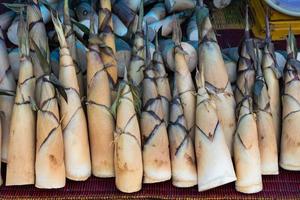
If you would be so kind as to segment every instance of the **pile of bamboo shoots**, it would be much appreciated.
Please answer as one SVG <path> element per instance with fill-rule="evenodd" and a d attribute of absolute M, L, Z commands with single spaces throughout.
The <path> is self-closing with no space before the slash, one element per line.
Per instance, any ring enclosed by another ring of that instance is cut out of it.
<path fill-rule="evenodd" d="M 175 187 L 198 187 L 198 191 L 205 191 L 234 181 L 236 190 L 242 193 L 256 193 L 263 189 L 263 175 L 279 175 L 279 166 L 288 170 L 300 171 L 300 137 L 297 131 L 300 127 L 300 98 L 298 94 L 300 89 L 300 63 L 297 59 L 296 40 L 290 29 L 287 41 L 287 58 L 275 51 L 271 36 L 268 16 L 266 12 L 266 39 L 251 38 L 248 6 L 245 13 L 245 33 L 239 48 L 221 49 L 209 15 L 209 9 L 202 1 L 186 0 L 177 1 L 173 0 L 158 1 L 152 0 L 105 0 L 93 1 L 79 0 L 75 3 L 67 0 L 30 1 L 5 5 L 12 10 L 0 14 L 0 150 L 2 162 L 7 162 L 5 186 L 34 184 L 39 188 L 63 188 L 67 178 L 76 181 L 85 181 L 92 175 L 99 178 L 115 177 L 116 188 L 123 192 L 130 193 L 141 191 L 143 184 L 151 184 L 170 180 Z M 231 1 L 213 0 L 215 7 L 226 7 Z M 284 84 L 280 85 L 281 78 Z M 184 26 L 187 30 L 182 32 Z"/>

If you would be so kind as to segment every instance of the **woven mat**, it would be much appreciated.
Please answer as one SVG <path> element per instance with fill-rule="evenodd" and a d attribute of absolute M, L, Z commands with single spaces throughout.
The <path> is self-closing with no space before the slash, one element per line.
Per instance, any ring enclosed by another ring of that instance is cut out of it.
<path fill-rule="evenodd" d="M 233 29 L 244 29 L 245 25 L 244 11 L 245 9 L 245 1 L 239 0 L 232 0 L 231 4 L 227 7 L 223 9 L 213 9 L 212 12 L 212 19 L 213 25 L 216 30 Z"/>
<path fill-rule="evenodd" d="M 156 184 L 149 184 L 143 185 L 142 191 L 132 194 L 123 194 L 116 189 L 113 178 L 107 179 L 102 179 L 94 177 L 90 177 L 87 181 L 83 182 L 68 181 L 65 187 L 61 189 L 50 190 L 38 189 L 32 185 L 28 186 L 8 186 L 10 187 L 2 186 L 0 188 L 0 199 L 21 199 L 19 198 L 27 199 L 31 198 L 36 199 L 50 199 L 54 198 L 59 199 L 275 199 L 300 199 L 300 172 L 291 172 L 283 170 L 280 170 L 280 175 L 276 176 L 263 176 L 263 191 L 254 195 L 244 195 L 235 191 L 234 187 L 234 183 L 229 184 L 204 192 L 198 192 L 197 187 L 181 189 L 173 187 L 170 181 Z"/>

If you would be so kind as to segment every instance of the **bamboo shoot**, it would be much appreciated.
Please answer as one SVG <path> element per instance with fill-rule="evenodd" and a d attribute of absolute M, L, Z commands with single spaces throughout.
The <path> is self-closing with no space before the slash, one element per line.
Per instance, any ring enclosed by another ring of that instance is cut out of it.
<path fill-rule="evenodd" d="M 115 100 L 116 106 L 116 120 L 115 143 L 115 149 L 114 158 L 116 178 L 116 186 L 119 190 L 123 192 L 130 193 L 139 191 L 142 187 L 143 169 L 143 165 L 141 145 L 140 131 L 139 124 L 137 116 L 134 105 L 134 100 L 132 92 L 130 87 L 127 81 L 127 74 L 125 68 L 124 82 L 119 83 L 119 92 L 120 96 Z"/>
<path fill-rule="evenodd" d="M 196 161 L 193 141 L 189 134 L 189 133 L 186 127 L 186 122 L 183 113 L 182 104 L 178 95 L 176 87 L 176 82 L 173 89 L 173 97 L 170 108 L 170 122 L 168 130 L 169 135 L 170 151 L 171 156 L 172 176 L 172 184 L 177 187 L 191 187 L 197 184 L 197 178 Z"/>
<path fill-rule="evenodd" d="M 162 107 L 161 99 L 158 94 L 153 66 L 150 60 L 150 55 L 148 41 L 148 36 L 146 39 L 146 67 L 144 71 L 143 90 L 143 107 L 140 121 L 141 125 L 141 132 L 143 139 L 142 141 L 143 149 L 142 151 L 143 155 L 144 177 L 143 182 L 146 183 L 153 183 L 165 181 L 171 179 L 171 167 L 169 149 L 169 144 L 167 130 L 166 125 L 164 121 L 164 115 Z"/>
<path fill-rule="evenodd" d="M 34 174 L 35 152 L 35 114 L 31 106 L 31 102 L 34 98 L 35 84 L 35 80 L 32 62 L 29 56 L 29 39 L 28 28 L 23 16 L 21 16 L 19 21 L 18 30 L 20 53 L 20 69 L 17 89 L 16 90 L 16 95 L 11 120 L 9 142 L 7 160 L 6 185 L 19 185 L 34 184 Z"/>
<path fill-rule="evenodd" d="M 282 134 L 281 138 L 280 159 L 280 166 L 287 170 L 300 170 L 300 157 L 298 156 L 300 153 L 300 147 L 299 145 L 300 141 L 300 137 L 298 133 L 300 127 L 299 119 L 300 115 L 299 111 L 300 107 L 300 98 L 299 94 L 300 84 L 299 79 L 300 75 L 299 68 L 300 61 L 296 60 L 297 53 L 296 40 L 293 34 L 290 29 L 289 36 L 287 42 L 287 50 L 288 56 L 287 63 L 285 67 L 284 78 L 284 93 L 282 99 L 282 107 L 283 105 L 282 114 Z"/>
<path fill-rule="evenodd" d="M 215 94 L 211 97 L 213 97 L 215 101 L 220 122 L 223 129 L 227 145 L 232 154 L 232 142 L 234 133 L 236 128 L 235 113 L 235 107 L 236 105 L 231 86 L 226 69 L 220 48 L 217 42 L 215 33 L 214 33 L 211 22 L 208 15 L 209 13 L 206 7 L 200 6 L 196 14 L 196 18 L 199 32 L 200 36 L 201 45 L 199 47 L 199 65 L 204 68 L 204 75 L 206 83 L 206 87 Z"/>
<path fill-rule="evenodd" d="M 90 143 L 92 163 L 92 172 L 94 176 L 99 177 L 114 177 L 114 147 L 113 142 L 114 132 L 113 134 L 115 128 L 114 119 L 110 112 L 111 102 L 111 92 L 109 84 L 109 79 L 103 63 L 100 56 L 100 50 L 97 43 L 90 42 L 89 47 L 89 51 L 87 53 L 87 110 L 89 130 L 90 139 Z M 90 41 L 94 37 L 98 37 L 94 32 L 90 32 Z M 94 23 L 91 23 L 92 28 Z"/>
<path fill-rule="evenodd" d="M 60 62 L 59 79 L 66 91 L 67 95 L 68 103 L 60 96 L 60 115 L 62 119 L 62 128 L 64 139 L 64 152 L 66 171 L 66 175 L 68 179 L 75 180 L 86 180 L 91 174 L 91 165 L 89 145 L 88 137 L 87 124 L 83 108 L 82 107 L 76 71 L 70 51 L 69 51 L 62 27 L 61 23 L 56 15 L 56 18 L 52 14 L 52 19 L 56 32 L 57 32 L 60 45 Z"/>

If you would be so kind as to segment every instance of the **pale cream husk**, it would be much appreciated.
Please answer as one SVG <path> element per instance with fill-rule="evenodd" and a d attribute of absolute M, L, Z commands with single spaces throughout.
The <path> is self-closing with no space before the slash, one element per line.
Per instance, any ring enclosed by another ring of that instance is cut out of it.
<path fill-rule="evenodd" d="M 255 116 L 252 112 L 251 98 L 247 98 L 242 102 L 242 106 L 240 110 L 237 128 L 234 138 L 234 155 L 235 167 L 237 179 L 235 186 L 236 190 L 243 193 L 255 193 L 261 191 L 263 186 L 262 185 L 260 155 L 258 143 L 258 137 L 256 121 Z"/>
<path fill-rule="evenodd" d="M 92 163 L 92 172 L 94 176 L 99 177 L 114 177 L 114 134 L 115 124 L 114 119 L 110 111 L 111 101 L 111 95 L 108 76 L 103 64 L 99 53 L 99 49 L 97 45 L 90 45 L 89 51 L 87 54 L 87 110 L 89 130 L 90 139 L 90 143 Z"/>
<path fill-rule="evenodd" d="M 34 174 L 35 152 L 35 127 L 36 123 L 35 114 L 31 106 L 30 99 L 34 99 L 35 83 L 35 79 L 33 71 L 33 66 L 29 58 L 25 56 L 21 58 L 18 84 L 16 93 L 15 102 L 12 113 L 8 150 L 6 180 L 6 185 L 17 185 L 34 184 Z"/>
<path fill-rule="evenodd" d="M 143 139 L 143 154 L 144 176 L 143 183 L 153 183 L 165 181 L 171 179 L 171 167 L 169 149 L 169 144 L 167 130 L 166 125 L 164 121 L 164 117 L 161 100 L 158 94 L 156 86 L 155 78 L 155 74 L 151 68 L 147 68 L 144 73 L 143 88 L 143 109 L 140 120 L 141 126 L 141 132 Z"/>
<path fill-rule="evenodd" d="M 143 162 L 142 158 L 141 145 L 140 130 L 138 121 L 134 106 L 133 98 L 132 94 L 128 85 L 127 84 L 121 92 L 120 102 L 117 109 L 116 124 L 115 142 L 114 165 L 115 163 L 116 186 L 119 190 L 123 192 L 130 193 L 139 191 L 142 187 L 143 169 Z"/>
<path fill-rule="evenodd" d="M 235 112 L 235 107 L 236 105 L 231 86 L 226 69 L 222 56 L 219 45 L 217 43 L 216 38 L 213 32 L 211 22 L 207 16 L 202 25 L 202 30 L 200 31 L 203 36 L 205 36 L 214 41 L 208 41 L 201 44 L 199 48 L 199 68 L 204 67 L 204 74 L 206 83 L 206 87 L 210 88 L 210 90 L 215 92 L 215 95 L 212 96 L 216 104 L 219 119 L 224 132 L 225 137 L 227 145 L 232 155 L 232 146 L 233 136 L 236 129 Z"/>
<path fill-rule="evenodd" d="M 197 178 L 196 161 L 193 141 L 190 136 L 187 129 L 185 120 L 180 99 L 176 94 L 173 94 L 173 101 L 171 102 L 170 113 L 170 122 L 168 130 L 169 138 L 171 159 L 172 173 L 172 184 L 177 187 L 191 187 L 197 184 Z"/>
<path fill-rule="evenodd" d="M 60 122 L 59 109 L 54 86 L 50 83 L 42 79 L 41 90 L 40 102 L 39 109 L 37 115 L 36 149 L 35 172 L 35 186 L 39 188 L 61 188 L 65 186 L 66 178 L 65 171 L 64 156 L 64 152 L 63 137 Z M 49 80 L 49 76 L 45 76 L 44 79 Z"/>

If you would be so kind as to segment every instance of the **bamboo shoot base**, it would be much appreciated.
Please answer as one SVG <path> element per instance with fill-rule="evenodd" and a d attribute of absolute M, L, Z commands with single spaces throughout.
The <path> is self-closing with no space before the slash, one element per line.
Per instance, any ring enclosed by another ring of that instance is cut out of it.
<path fill-rule="evenodd" d="M 279 164 L 281 168 L 282 168 L 286 170 L 295 171 L 300 171 L 300 165 L 294 165 L 281 162 L 279 163 L 281 164 Z"/>
<path fill-rule="evenodd" d="M 233 182 L 237 179 L 234 177 L 220 177 L 218 178 L 213 180 L 205 184 L 198 185 L 198 190 L 199 192 L 208 190 L 219 186 L 227 184 L 228 183 Z"/>
<path fill-rule="evenodd" d="M 256 193 L 262 191 L 263 187 L 261 182 L 260 184 L 258 184 L 247 186 L 240 186 L 236 185 L 235 187 L 237 191 L 242 193 L 249 194 Z"/>

